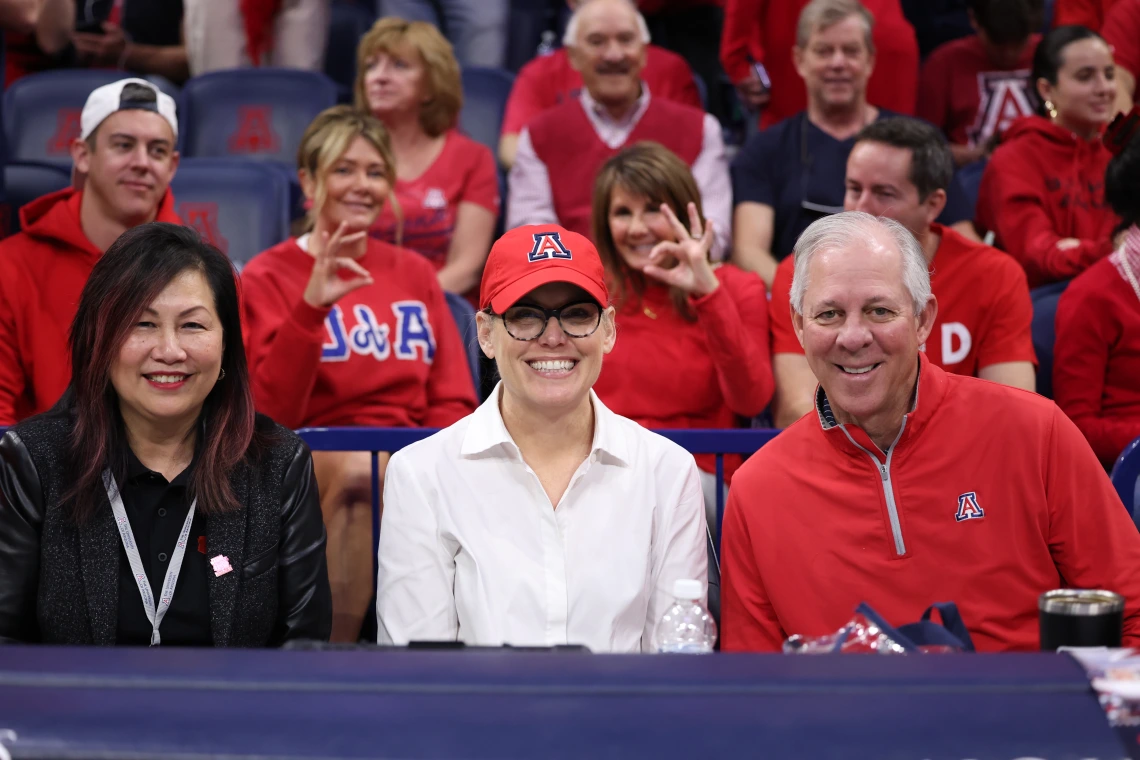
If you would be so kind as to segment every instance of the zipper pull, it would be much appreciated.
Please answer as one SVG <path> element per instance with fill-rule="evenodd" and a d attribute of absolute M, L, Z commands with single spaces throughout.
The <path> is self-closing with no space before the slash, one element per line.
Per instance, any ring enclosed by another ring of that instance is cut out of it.
<path fill-rule="evenodd" d="M 886 482 L 888 481 L 888 472 L 886 466 L 882 464 L 877 463 L 883 481 Z"/>

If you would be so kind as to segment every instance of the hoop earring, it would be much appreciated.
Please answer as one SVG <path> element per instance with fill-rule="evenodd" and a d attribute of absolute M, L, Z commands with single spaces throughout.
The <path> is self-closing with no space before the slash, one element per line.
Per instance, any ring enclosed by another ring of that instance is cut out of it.
<path fill-rule="evenodd" d="M 1056 119 L 1058 115 L 1058 112 L 1054 105 L 1050 100 L 1046 100 L 1044 104 L 1045 108 L 1049 114 L 1051 119 Z"/>
<path fill-rule="evenodd" d="M 224 368 L 222 368 L 218 380 L 220 381 L 224 379 L 225 377 L 225 372 Z"/>

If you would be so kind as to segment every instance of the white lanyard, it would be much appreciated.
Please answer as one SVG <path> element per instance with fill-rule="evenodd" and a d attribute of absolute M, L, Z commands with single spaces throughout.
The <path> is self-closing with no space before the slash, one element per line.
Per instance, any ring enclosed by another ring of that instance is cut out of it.
<path fill-rule="evenodd" d="M 103 471 L 103 480 L 115 519 L 148 620 L 152 625 L 150 645 L 155 647 L 161 643 L 159 628 L 163 618 L 170 606 L 179 575 L 196 507 L 196 498 L 191 504 L 168 567 L 163 584 L 159 603 L 156 609 L 150 585 L 129 522 L 119 489 L 109 469 Z"/>

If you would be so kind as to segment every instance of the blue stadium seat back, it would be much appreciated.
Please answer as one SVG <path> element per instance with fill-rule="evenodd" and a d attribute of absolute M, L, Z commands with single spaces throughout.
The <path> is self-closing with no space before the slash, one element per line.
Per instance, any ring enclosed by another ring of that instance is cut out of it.
<path fill-rule="evenodd" d="M 966 197 L 971 210 L 976 209 L 978 195 L 982 178 L 987 161 L 986 159 L 980 159 L 957 169 L 956 178 Z"/>
<path fill-rule="evenodd" d="M 172 182 L 176 210 L 184 223 L 197 229 L 202 236 L 229 256 L 239 269 L 256 254 L 286 239 L 289 235 L 289 186 L 284 174 L 261 162 L 230 159 L 188 158 L 183 160 Z"/>
<path fill-rule="evenodd" d="M 183 87 L 181 125 L 183 130 L 182 151 L 185 157 L 234 157 L 260 161 L 275 161 L 291 165 L 296 162 L 296 153 L 305 129 L 320 112 L 336 103 L 336 85 L 322 73 L 278 68 L 254 68 L 211 72 L 190 79 Z"/>
<path fill-rule="evenodd" d="M 464 134 L 488 147 L 497 157 L 498 144 L 505 108 L 515 77 L 505 70 L 485 67 L 467 67 L 462 70 L 462 82 L 464 101 L 459 117 L 459 128 Z"/>
<path fill-rule="evenodd" d="M 444 292 L 448 306 L 459 330 L 460 337 L 464 345 L 474 386 L 477 392 L 480 386 L 479 358 L 481 353 L 477 337 L 474 308 L 464 297 L 454 293 Z"/>
<path fill-rule="evenodd" d="M 4 166 L 4 179 L 6 186 L 6 200 L 12 216 L 8 228 L 11 235 L 20 230 L 19 209 L 24 205 L 44 195 L 63 189 L 71 184 L 70 171 L 55 164 L 43 162 L 13 162 Z"/>
<path fill-rule="evenodd" d="M 15 81 L 4 93 L 3 118 L 9 160 L 47 162 L 70 169 L 72 162 L 70 151 L 71 142 L 80 136 L 80 120 L 82 109 L 90 93 L 97 88 L 124 78 L 124 72 L 113 70 L 64 69 L 30 74 Z"/>
<path fill-rule="evenodd" d="M 359 3 L 336 2 L 331 5 L 330 25 L 324 70 L 326 75 L 337 85 L 337 102 L 351 104 L 353 100 L 353 89 L 357 72 L 357 51 L 359 40 L 371 27 L 375 21 L 375 13 Z"/>
<path fill-rule="evenodd" d="M 1121 500 L 1128 510 L 1135 524 L 1140 528 L 1140 436 L 1127 446 L 1117 460 L 1112 470 L 1111 479 Z"/>
<path fill-rule="evenodd" d="M 1039 287 L 1030 292 L 1033 311 L 1031 326 L 1032 340 L 1038 362 L 1036 385 L 1038 393 L 1047 398 L 1052 398 L 1052 384 L 1053 350 L 1055 338 L 1055 317 L 1059 298 L 1068 285 L 1067 281 Z"/>
<path fill-rule="evenodd" d="M 141 77 L 143 79 L 153 84 L 162 92 L 172 97 L 177 105 L 180 107 L 181 95 L 181 88 L 163 76 L 155 74 L 149 74 Z"/>

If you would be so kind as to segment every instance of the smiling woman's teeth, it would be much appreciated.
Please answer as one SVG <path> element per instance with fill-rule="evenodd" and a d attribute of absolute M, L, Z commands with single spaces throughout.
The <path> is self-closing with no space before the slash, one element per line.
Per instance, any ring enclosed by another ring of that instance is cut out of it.
<path fill-rule="evenodd" d="M 179 382 L 185 379 L 185 376 L 179 375 L 148 375 L 147 377 L 152 381 L 158 383 L 174 383 Z"/>
<path fill-rule="evenodd" d="M 559 361 L 532 361 L 527 364 L 534 369 L 540 371 L 550 371 L 569 370 L 573 369 L 575 362 L 568 360 L 563 360 Z"/>

